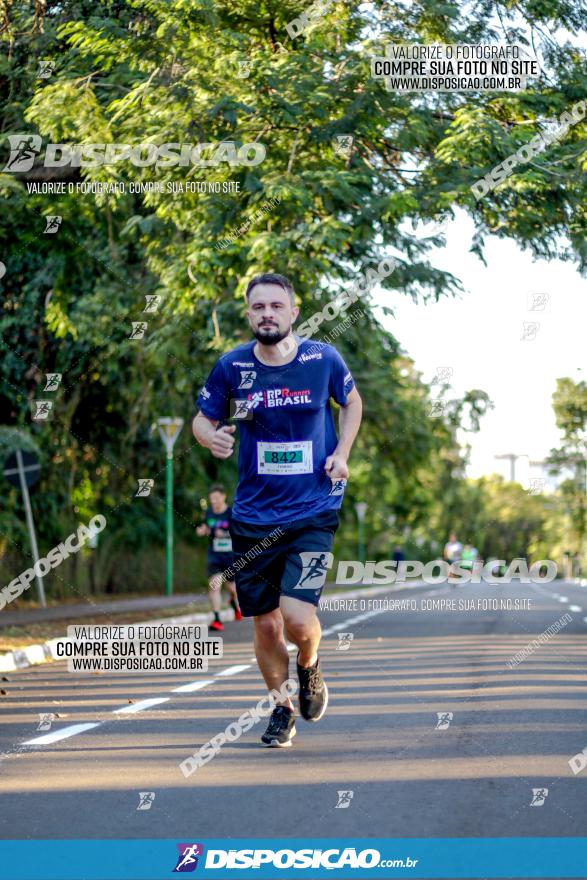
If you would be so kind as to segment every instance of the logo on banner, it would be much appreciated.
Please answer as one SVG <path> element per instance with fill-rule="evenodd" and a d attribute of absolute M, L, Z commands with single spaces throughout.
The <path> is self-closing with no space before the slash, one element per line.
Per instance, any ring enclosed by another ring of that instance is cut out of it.
<path fill-rule="evenodd" d="M 204 848 L 202 844 L 198 843 L 181 843 L 176 845 L 179 852 L 177 863 L 173 871 L 179 873 L 195 871 L 198 863 L 198 858 L 203 855 Z"/>

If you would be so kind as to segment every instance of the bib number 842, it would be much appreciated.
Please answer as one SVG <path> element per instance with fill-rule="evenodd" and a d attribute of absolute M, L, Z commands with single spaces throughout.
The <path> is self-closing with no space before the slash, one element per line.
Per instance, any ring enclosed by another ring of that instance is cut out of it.
<path fill-rule="evenodd" d="M 269 463 L 293 463 L 302 462 L 303 460 L 301 451 L 292 451 L 288 452 L 265 452 L 265 461 Z"/>

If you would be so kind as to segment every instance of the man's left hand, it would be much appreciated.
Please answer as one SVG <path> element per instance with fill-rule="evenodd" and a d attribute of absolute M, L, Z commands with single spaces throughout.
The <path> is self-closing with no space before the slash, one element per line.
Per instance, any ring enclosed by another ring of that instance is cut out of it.
<path fill-rule="evenodd" d="M 348 479 L 349 475 L 349 472 L 346 459 L 341 455 L 335 453 L 327 457 L 325 464 L 325 471 L 332 481 L 344 479 Z"/>

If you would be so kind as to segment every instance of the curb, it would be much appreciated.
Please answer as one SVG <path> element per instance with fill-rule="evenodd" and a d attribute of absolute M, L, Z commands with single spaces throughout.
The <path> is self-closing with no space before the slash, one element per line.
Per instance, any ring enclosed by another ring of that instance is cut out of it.
<path fill-rule="evenodd" d="M 40 644 L 36 644 L 0 655 L 0 673 L 11 672 L 47 662 L 64 659 L 56 655 L 57 643 L 68 639 L 65 637 L 55 638 Z M 329 597 L 342 597 L 350 599 L 376 595 L 380 593 L 392 592 L 425 585 L 424 581 L 416 581 L 409 584 L 375 587 L 335 593 L 328 593 Z M 147 625 L 152 626 L 176 624 L 207 624 L 211 618 L 209 612 L 166 618 L 157 620 L 139 621 L 134 625 Z M 234 612 L 231 608 L 223 612 L 223 620 L 234 620 Z"/>
<path fill-rule="evenodd" d="M 9 672 L 54 660 L 62 660 L 63 658 L 56 655 L 57 643 L 70 640 L 65 636 L 49 640 L 43 643 L 33 645 L 20 649 L 16 649 L 0 656 L 0 673 Z M 134 625 L 151 625 L 156 626 L 164 624 L 204 624 L 209 622 L 211 613 L 199 613 L 190 615 L 138 622 Z M 234 611 L 230 609 L 223 615 L 225 620 L 234 620 Z M 80 626 L 85 625 L 80 622 Z"/>

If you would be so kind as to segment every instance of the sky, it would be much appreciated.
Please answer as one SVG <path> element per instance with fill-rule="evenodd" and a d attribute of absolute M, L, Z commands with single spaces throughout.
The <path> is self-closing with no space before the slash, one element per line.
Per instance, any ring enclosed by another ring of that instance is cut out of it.
<path fill-rule="evenodd" d="M 384 304 L 394 309 L 394 317 L 375 311 L 383 326 L 392 332 L 428 383 L 441 367 L 452 369 L 451 388 L 459 396 L 471 388 L 486 390 L 495 406 L 482 420 L 480 433 L 459 435 L 472 446 L 467 476 L 476 477 L 497 472 L 509 479 L 510 462 L 495 459 L 495 454 L 512 453 L 526 457 L 517 461 L 516 479 L 522 482 L 541 471 L 535 466 L 529 467 L 529 460 L 542 460 L 560 440 L 551 404 L 557 377 L 569 377 L 576 381 L 587 379 L 587 279 L 582 279 L 572 262 L 537 260 L 513 242 L 488 235 L 485 246 L 486 267 L 470 250 L 474 226 L 472 220 L 462 210 L 446 228 L 446 246 L 429 251 L 432 265 L 451 271 L 461 282 L 465 291 L 454 298 L 443 297 L 438 303 L 414 304 L 409 296 L 382 290 L 374 291 L 373 306 Z M 524 324 L 540 325 L 524 329 Z"/>

